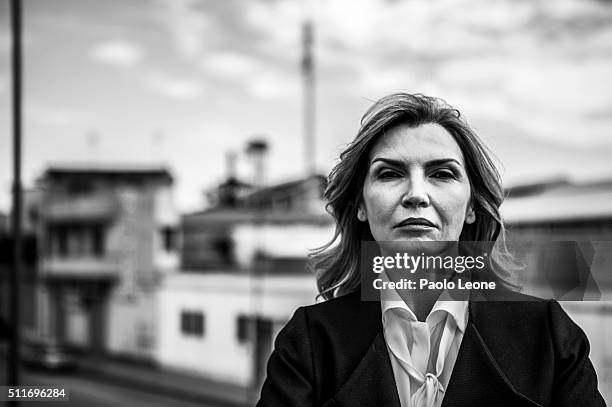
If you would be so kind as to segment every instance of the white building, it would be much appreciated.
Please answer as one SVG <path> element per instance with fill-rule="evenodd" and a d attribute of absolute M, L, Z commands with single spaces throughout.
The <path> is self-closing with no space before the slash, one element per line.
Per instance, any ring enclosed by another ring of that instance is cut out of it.
<path fill-rule="evenodd" d="M 183 273 L 167 278 L 159 294 L 158 301 L 160 318 L 158 338 L 157 361 L 163 366 L 179 370 L 194 372 L 214 380 L 229 382 L 247 387 L 252 384 L 256 372 L 261 372 L 272 348 L 274 338 L 298 307 L 314 303 L 317 292 L 314 277 L 308 274 L 281 276 L 264 276 L 252 277 L 245 274 L 210 273 L 202 274 Z M 253 340 L 255 329 L 257 339 Z"/>
<path fill-rule="evenodd" d="M 183 217 L 182 233 L 183 247 L 181 272 L 166 277 L 158 295 L 159 316 L 156 358 L 163 367 L 195 372 L 208 378 L 246 386 L 257 384 L 264 376 L 265 364 L 272 349 L 274 337 L 292 315 L 297 307 L 314 303 L 317 295 L 315 276 L 306 270 L 307 255 L 310 249 L 320 246 L 332 237 L 334 228 L 333 220 L 324 210 L 321 198 L 323 180 L 320 176 L 259 190 L 239 201 L 233 197 L 218 207 Z"/>

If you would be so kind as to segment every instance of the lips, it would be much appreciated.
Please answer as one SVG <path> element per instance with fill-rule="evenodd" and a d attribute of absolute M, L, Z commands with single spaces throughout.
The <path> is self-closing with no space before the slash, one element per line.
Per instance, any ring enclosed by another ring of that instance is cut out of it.
<path fill-rule="evenodd" d="M 429 227 L 434 228 L 438 227 L 433 223 L 425 218 L 420 218 L 412 217 L 403 220 L 394 227 L 398 228 L 410 226 L 421 227 Z"/>

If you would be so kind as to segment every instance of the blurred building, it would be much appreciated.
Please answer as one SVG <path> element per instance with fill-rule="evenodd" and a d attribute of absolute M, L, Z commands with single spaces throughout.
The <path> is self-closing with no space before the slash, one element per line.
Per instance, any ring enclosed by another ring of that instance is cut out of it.
<path fill-rule="evenodd" d="M 606 180 L 584 183 L 573 183 L 561 180 L 529 185 L 518 186 L 509 190 L 509 197 L 502 207 L 502 211 L 505 221 L 509 224 L 513 234 L 519 235 L 523 238 L 569 240 L 589 239 L 594 240 L 612 240 L 612 180 Z"/>
<path fill-rule="evenodd" d="M 567 291 L 562 293 L 563 286 L 556 287 L 555 298 L 568 300 L 599 299 L 612 298 L 612 293 L 608 293 L 612 287 L 611 264 L 606 255 L 612 248 L 612 204 L 612 180 L 575 184 L 560 180 L 537 185 L 523 186 L 511 190 L 509 197 L 501 209 L 509 230 L 508 241 L 520 253 L 530 278 L 541 278 L 537 274 L 553 270 L 557 277 L 557 282 L 562 282 Z M 551 295 L 543 293 L 539 295 L 546 297 Z M 567 281 L 561 281 L 562 276 Z"/>
<path fill-rule="evenodd" d="M 538 184 L 524 185 L 509 190 L 509 197 L 501 208 L 503 216 L 509 227 L 509 239 L 512 244 L 535 247 L 545 244 L 562 249 L 556 251 L 556 258 L 546 260 L 546 251 L 535 250 L 522 256 L 526 270 L 538 272 L 547 269 L 554 273 L 566 273 L 575 271 L 576 280 L 569 283 L 581 288 L 580 279 L 586 272 L 595 279 L 603 298 L 610 298 L 612 283 L 612 180 L 581 183 L 573 183 L 562 180 L 557 180 Z M 612 304 L 608 301 L 564 301 L 562 306 L 586 333 L 591 345 L 591 359 L 598 373 L 599 387 L 606 400 L 612 399 L 612 347 L 609 339 L 612 335 Z M 565 295 L 569 299 L 577 299 L 581 296 Z"/>
<path fill-rule="evenodd" d="M 246 386 L 260 381 L 276 335 L 298 306 L 314 303 L 317 292 L 315 278 L 306 268 L 308 251 L 323 244 L 332 237 L 334 228 L 333 219 L 325 212 L 322 197 L 325 180 L 323 176 L 312 176 L 297 181 L 244 191 L 245 184 L 236 181 L 229 184 L 240 186 L 236 194 L 225 182 L 211 195 L 218 197 L 218 205 L 207 210 L 182 216 L 182 235 L 181 272 L 167 277 L 160 292 L 160 326 L 157 360 L 166 367 L 197 372 L 205 376 Z"/>
<path fill-rule="evenodd" d="M 142 358 L 150 358 L 154 348 L 157 316 L 156 291 L 163 275 L 177 269 L 178 263 L 177 235 L 178 217 L 172 201 L 173 178 L 165 168 L 114 167 L 69 165 L 49 167 L 38 181 L 41 197 L 39 230 L 41 291 L 39 300 L 40 330 L 43 335 L 53 337 L 66 344 L 93 353 L 107 353 Z"/>
<path fill-rule="evenodd" d="M 183 216 L 181 228 L 182 234 L 181 267 L 184 271 L 202 272 L 208 270 L 226 269 L 236 272 L 243 270 L 255 254 L 265 257 L 266 250 L 270 248 L 275 251 L 275 258 L 281 257 L 301 259 L 302 264 L 298 264 L 297 270 L 303 271 L 307 249 L 303 242 L 312 240 L 309 234 L 317 233 L 322 225 L 326 229 L 332 220 L 325 210 L 322 198 L 325 178 L 321 176 L 314 176 L 303 179 L 258 189 L 253 188 L 232 178 L 207 195 L 218 197 L 213 201 L 217 204 L 209 209 Z M 330 236 L 316 242 L 315 246 L 322 245 Z"/>

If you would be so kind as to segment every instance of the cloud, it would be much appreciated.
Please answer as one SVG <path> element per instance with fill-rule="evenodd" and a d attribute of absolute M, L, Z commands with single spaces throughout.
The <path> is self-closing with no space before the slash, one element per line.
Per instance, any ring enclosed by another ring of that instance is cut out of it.
<path fill-rule="evenodd" d="M 169 97 L 185 100 L 199 98 L 203 92 L 202 83 L 209 83 L 213 89 L 237 89 L 248 98 L 265 101 L 292 99 L 299 103 L 300 91 L 299 63 L 302 50 L 301 26 L 306 16 L 311 14 L 315 25 L 314 57 L 319 98 L 324 94 L 347 98 L 375 98 L 397 90 L 419 91 L 442 96 L 465 111 L 468 117 L 489 118 L 507 122 L 521 121 L 519 125 L 535 137 L 571 140 L 576 131 L 596 140 L 598 133 L 609 134 L 609 120 L 601 118 L 601 112 L 612 111 L 612 101 L 605 93 L 612 56 L 608 45 L 612 39 L 612 7 L 604 2 L 575 0 L 561 0 L 550 2 L 468 0 L 408 1 L 356 0 L 309 0 L 314 9 L 307 11 L 302 6 L 308 2 L 274 1 L 240 1 L 156 0 L 155 18 L 170 33 L 176 49 L 191 65 L 198 68 L 202 78 L 177 77 L 157 72 L 143 77 L 150 89 Z"/>
<path fill-rule="evenodd" d="M 210 40 L 210 36 L 211 32 L 210 27 L 211 22 L 206 13 L 198 7 L 202 3 L 197 0 L 157 0 L 155 17 L 163 24 L 173 37 L 180 53 L 185 57 L 191 59 L 197 58 L 201 53 L 203 49 L 205 40 Z"/>
<path fill-rule="evenodd" d="M 240 78 L 244 78 L 260 68 L 260 63 L 254 59 L 244 54 L 224 51 L 225 52 L 219 52 L 204 56 L 200 65 L 204 73 L 212 74 L 216 76 L 235 79 Z"/>
<path fill-rule="evenodd" d="M 581 50 L 584 38 L 587 34 L 597 38 L 586 38 L 589 42 L 597 41 L 599 51 L 609 42 L 609 36 L 598 34 L 603 29 L 610 26 L 612 12 L 610 7 L 593 1 L 564 0 L 542 4 L 535 2 L 468 0 L 461 1 L 443 0 L 434 2 L 421 0 L 389 2 L 385 3 L 371 0 L 318 0 L 315 14 L 317 51 L 321 55 L 340 54 L 347 59 L 368 57 L 372 59 L 392 60 L 393 64 L 404 63 L 412 65 L 436 64 L 440 61 L 484 56 L 512 54 L 517 55 L 525 51 L 547 49 L 552 45 L 564 53 L 569 52 L 561 43 L 566 42 L 573 50 Z"/>
<path fill-rule="evenodd" d="M 292 99 L 296 100 L 300 94 L 299 79 L 296 74 L 292 76 L 279 72 L 262 72 L 249 80 L 246 85 L 249 92 L 254 98 L 262 100 L 273 100 Z"/>
<path fill-rule="evenodd" d="M 297 69 L 289 69 L 278 61 L 269 61 L 263 56 L 258 57 L 236 52 L 223 51 L 210 54 L 203 57 L 200 64 L 201 71 L 206 77 L 211 76 L 225 80 L 224 86 L 232 84 L 245 91 L 252 97 L 259 100 L 279 100 L 299 97 L 299 83 L 300 77 Z"/>
<path fill-rule="evenodd" d="M 413 75 L 407 70 L 402 68 L 386 66 L 374 63 L 360 64 L 357 74 L 358 80 L 349 87 L 356 91 L 356 95 L 368 95 L 379 94 L 381 95 L 395 92 L 399 89 L 411 89 L 417 82 Z"/>
<path fill-rule="evenodd" d="M 145 84 L 152 90 L 160 94 L 174 99 L 183 100 L 192 100 L 201 96 L 203 92 L 203 88 L 200 82 L 196 80 L 173 76 L 159 72 L 151 72 L 146 77 Z"/>
<path fill-rule="evenodd" d="M 612 122 L 597 112 L 612 111 L 612 99 L 609 95 L 609 72 L 612 67 L 612 55 L 608 45 L 612 39 L 612 7 L 601 2 L 570 0 L 541 3 L 504 0 L 492 3 L 485 0 L 441 1 L 380 2 L 368 0 L 319 0 L 315 14 L 315 43 L 317 67 L 327 86 L 346 89 L 347 94 L 375 98 L 396 90 L 420 91 L 441 96 L 462 109 L 468 116 L 487 117 L 509 122 L 517 122 L 533 136 L 570 144 L 601 142 L 612 129 Z"/>
<path fill-rule="evenodd" d="M 508 66 L 516 74 L 509 78 L 503 92 L 506 96 L 510 107 L 508 114 L 521 118 L 523 126 L 539 137 L 544 137 L 571 144 L 579 144 L 587 140 L 600 142 L 609 137 L 612 120 L 594 120 L 593 116 L 605 109 L 612 109 L 612 96 L 609 91 L 609 73 L 612 69 L 612 58 L 591 59 L 584 61 L 568 61 L 553 57 L 544 57 L 530 63 L 512 63 Z M 604 130 L 608 125 L 608 131 Z"/>
<path fill-rule="evenodd" d="M 140 46 L 131 42 L 119 41 L 110 41 L 95 45 L 90 52 L 90 57 L 96 61 L 116 66 L 125 67 L 133 66 L 141 60 L 143 52 Z"/>
<path fill-rule="evenodd" d="M 89 125 L 93 120 L 92 115 L 88 113 L 66 108 L 48 105 L 33 101 L 26 103 L 24 111 L 27 119 L 46 126 L 61 127 L 75 125 Z"/>
<path fill-rule="evenodd" d="M 299 3 L 287 2 L 246 2 L 229 0 L 222 2 L 206 2 L 194 0 L 157 0 L 156 18 L 171 34 L 179 53 L 189 61 L 196 64 L 204 78 L 221 83 L 221 86 L 233 86 L 257 100 L 276 100 L 288 97 L 299 98 L 299 85 L 300 27 L 296 12 L 299 8 Z M 160 82 L 157 77 L 153 82 Z"/>
<path fill-rule="evenodd" d="M 290 51 L 296 48 L 300 44 L 301 24 L 308 12 L 302 7 L 300 7 L 300 2 L 288 1 L 270 1 L 266 2 L 256 1 L 251 1 L 244 4 L 243 16 L 244 20 L 243 23 L 255 31 L 264 35 L 265 45 L 284 52 Z"/>

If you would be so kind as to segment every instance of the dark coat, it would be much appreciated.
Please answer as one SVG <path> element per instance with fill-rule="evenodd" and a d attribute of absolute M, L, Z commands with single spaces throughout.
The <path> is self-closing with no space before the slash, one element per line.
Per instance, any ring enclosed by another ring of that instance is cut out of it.
<path fill-rule="evenodd" d="M 493 406 L 497 407 L 544 406 L 606 406 L 597 388 L 597 375 L 588 357 L 589 343 L 583 331 L 570 319 L 557 301 L 527 301 L 497 302 L 470 300 L 469 305 L 469 319 L 459 352 L 443 402 L 442 406 Z M 277 337 L 274 350 L 269 360 L 267 375 L 257 407 L 322 406 L 349 406 L 364 407 L 385 406 L 400 407 L 395 381 L 382 330 L 380 302 L 362 302 L 358 291 L 323 303 L 299 308 Z M 514 292 L 511 297 L 516 300 L 531 299 Z"/>

